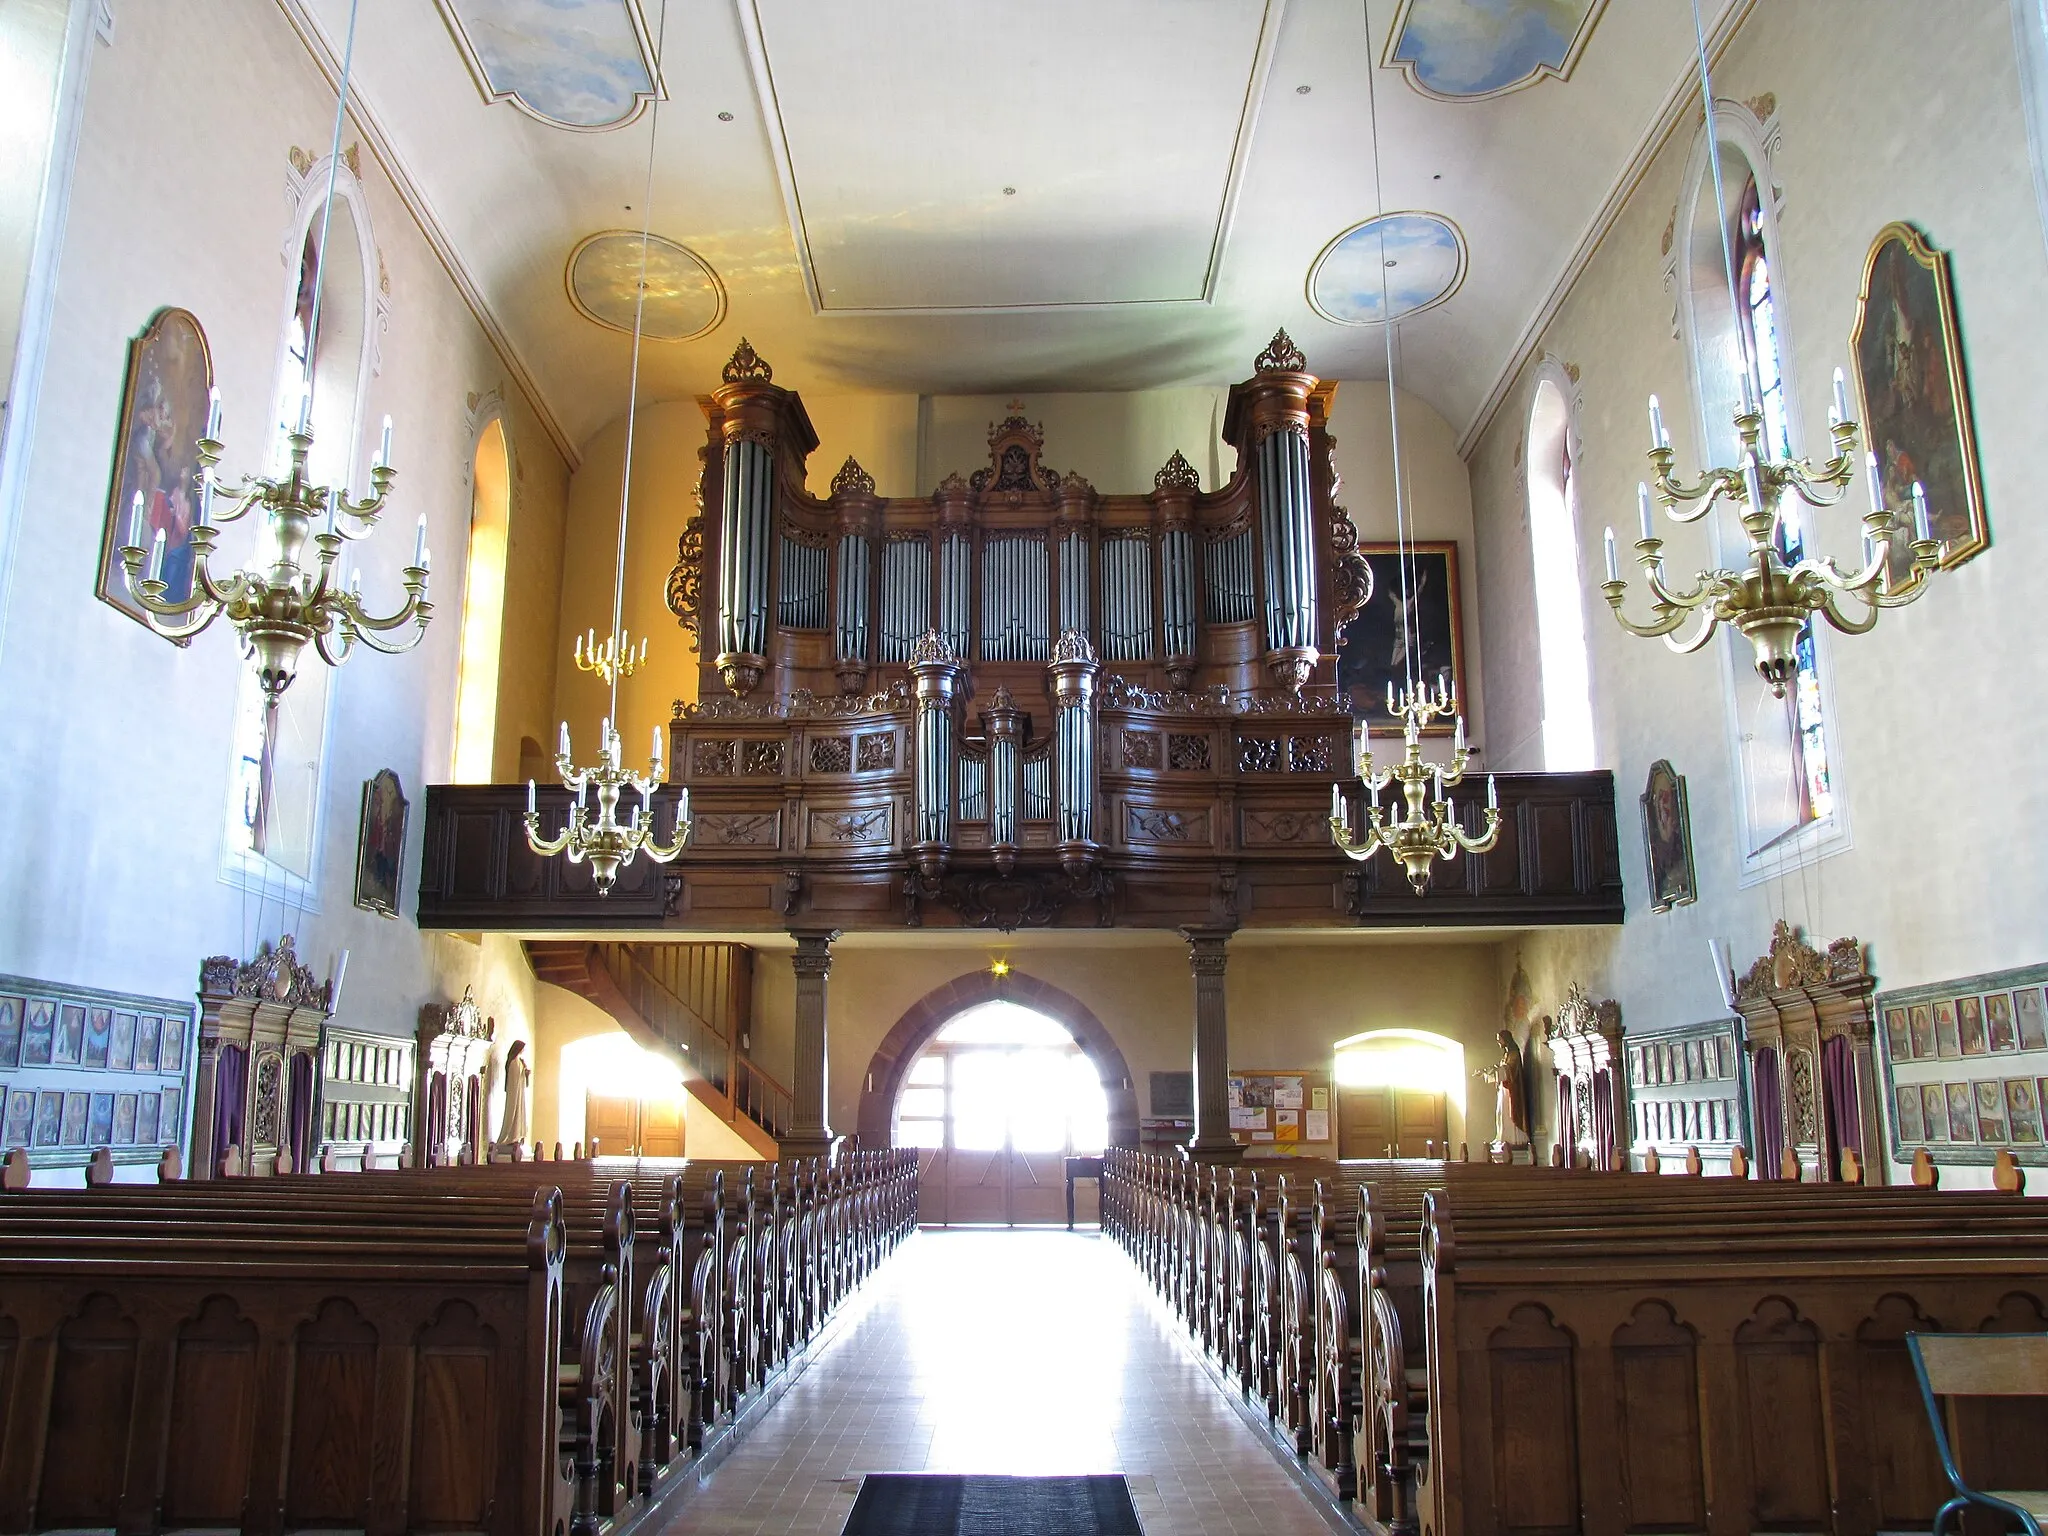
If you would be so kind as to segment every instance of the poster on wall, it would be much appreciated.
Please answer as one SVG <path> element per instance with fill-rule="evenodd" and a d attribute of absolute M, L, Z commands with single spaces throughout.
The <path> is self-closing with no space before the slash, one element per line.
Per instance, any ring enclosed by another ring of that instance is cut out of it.
<path fill-rule="evenodd" d="M 1355 716 L 1368 720 L 1376 734 L 1399 734 L 1400 723 L 1386 712 L 1389 684 L 1399 693 L 1411 675 L 1434 690 L 1441 680 L 1465 698 L 1457 545 L 1448 541 L 1410 543 L 1400 555 L 1394 544 L 1360 542 L 1359 551 L 1373 570 L 1373 595 L 1346 628 L 1338 644 L 1338 683 Z M 1448 718 L 1427 728 L 1429 734 L 1449 734 L 1454 727 Z"/>
<path fill-rule="evenodd" d="M 1865 447 L 1876 455 L 1886 508 L 1911 528 L 1913 483 L 1924 486 L 1933 537 L 1941 543 L 1941 566 L 1957 566 L 1989 545 L 1970 399 L 1947 253 L 1937 249 L 1911 224 L 1896 221 L 1880 231 L 1868 253 L 1852 336 L 1852 355 L 1862 401 Z M 1891 580 L 1903 581 L 1912 568 L 1910 555 L 1896 540 L 1891 547 Z"/>
<path fill-rule="evenodd" d="M 198 515 L 198 442 L 205 430 L 213 375 L 207 341 L 196 317 L 181 308 L 164 308 L 130 344 L 95 595 L 143 624 L 149 618 L 130 595 L 119 549 L 131 539 L 148 553 L 162 536 L 162 601 L 179 603 L 191 595 L 195 566 L 190 534 Z"/>

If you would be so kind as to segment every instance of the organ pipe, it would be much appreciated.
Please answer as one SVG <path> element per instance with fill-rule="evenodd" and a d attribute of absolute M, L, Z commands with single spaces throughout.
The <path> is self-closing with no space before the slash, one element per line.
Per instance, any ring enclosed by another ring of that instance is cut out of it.
<path fill-rule="evenodd" d="M 990 845 L 996 867 L 1007 875 L 1016 863 L 1022 717 L 1007 687 L 998 687 L 990 706 L 982 715 L 988 746 L 988 770 Z"/>
<path fill-rule="evenodd" d="M 778 624 L 784 629 L 822 629 L 826 626 L 829 551 L 824 545 L 812 545 L 793 538 L 786 531 L 781 538 L 780 561 L 780 593 L 777 609 Z"/>
<path fill-rule="evenodd" d="M 1192 532 L 1187 526 L 1172 526 L 1165 531 L 1162 542 L 1161 602 L 1165 649 L 1169 665 L 1185 661 L 1191 665 L 1196 652 L 1195 588 Z"/>
<path fill-rule="evenodd" d="M 1253 620 L 1256 610 L 1256 587 L 1253 574 L 1253 536 L 1248 525 L 1235 535 L 1212 540 L 1207 545 L 1205 553 L 1207 616 L 1210 623 L 1244 623 Z"/>
<path fill-rule="evenodd" d="M 1003 536 L 987 539 L 982 554 L 980 659 L 984 661 L 1027 661 L 1045 658 L 1049 624 L 1050 574 L 1047 544 L 1042 537 Z"/>
<path fill-rule="evenodd" d="M 1320 652 L 1317 645 L 1312 512 L 1310 499 L 1308 438 L 1305 428 L 1291 424 L 1262 438 L 1255 451 L 1256 483 L 1260 531 L 1264 547 L 1265 631 L 1268 666 L 1276 681 L 1298 692 Z"/>
<path fill-rule="evenodd" d="M 1103 588 L 1102 655 L 1110 661 L 1150 661 L 1154 651 L 1151 542 L 1148 536 L 1140 532 L 1105 539 L 1102 552 Z"/>
<path fill-rule="evenodd" d="M 972 585 L 972 545 L 965 533 L 949 532 L 942 541 L 940 555 L 939 632 L 955 656 L 967 655 L 972 642 L 969 617 Z"/>
<path fill-rule="evenodd" d="M 909 666 L 914 680 L 916 702 L 915 751 L 916 839 L 911 850 L 921 873 L 933 879 L 944 873 L 950 852 L 954 806 L 954 768 L 957 751 L 956 700 L 964 668 L 941 634 L 930 630 L 916 643 Z"/>
<path fill-rule="evenodd" d="M 1055 782 L 1059 856 L 1062 867 L 1072 874 L 1082 873 L 1092 864 L 1099 850 L 1093 835 L 1094 789 L 1094 688 L 1101 667 L 1085 634 L 1067 629 L 1054 647 L 1049 667 L 1054 701 Z"/>
<path fill-rule="evenodd" d="M 907 663 L 918 640 L 931 628 L 932 557 L 930 540 L 922 536 L 888 540 L 883 547 L 880 659 L 886 663 Z"/>
<path fill-rule="evenodd" d="M 849 532 L 840 537 L 837 591 L 837 618 L 835 634 L 835 657 L 842 670 L 851 665 L 864 669 L 868 654 L 871 541 L 865 534 Z"/>
<path fill-rule="evenodd" d="M 1070 528 L 1061 536 L 1059 618 L 1062 630 L 1071 629 L 1086 633 L 1091 630 L 1090 599 L 1091 578 L 1088 534 L 1084 528 Z"/>
<path fill-rule="evenodd" d="M 742 695 L 758 682 L 765 663 L 770 601 L 770 547 L 773 507 L 773 455 L 767 444 L 741 438 L 726 445 L 721 554 L 719 618 L 721 653 L 717 663 L 729 686 Z"/>

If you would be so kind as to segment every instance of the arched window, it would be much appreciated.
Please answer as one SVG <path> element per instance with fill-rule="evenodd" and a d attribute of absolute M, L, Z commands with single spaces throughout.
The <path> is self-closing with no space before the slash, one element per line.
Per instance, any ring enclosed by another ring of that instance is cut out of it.
<path fill-rule="evenodd" d="M 466 567 L 452 776 L 457 783 L 493 783 L 500 648 L 504 613 L 505 566 L 509 520 L 510 472 L 502 419 L 492 419 L 481 432 L 474 455 L 471 529 Z"/>
<path fill-rule="evenodd" d="M 895 1108 L 894 1145 L 978 1152 L 1092 1154 L 1101 1152 L 1107 1139 L 1107 1100 L 1098 1069 L 1058 1021 L 1015 1003 L 996 1001 L 967 1010 L 945 1026 L 912 1064 Z"/>
<path fill-rule="evenodd" d="M 303 193 L 285 248 L 294 255 L 283 305 L 273 420 L 275 468 L 287 462 L 286 433 L 298 424 L 303 409 L 314 440 L 308 470 L 315 483 L 350 484 L 372 356 L 375 263 L 360 185 L 345 166 L 337 166 L 323 262 L 321 242 L 329 164 L 323 159 L 300 180 Z M 251 667 L 241 667 L 233 731 L 234 750 L 226 824 L 226 878 L 256 884 L 269 895 L 303 907 L 315 903 L 321 787 L 331 668 L 310 654 L 288 690 L 269 708 Z M 266 564 L 275 557 L 260 538 L 249 558 Z M 321 291 L 317 332 L 312 322 L 316 272 Z"/>
<path fill-rule="evenodd" d="M 1573 472 L 1565 396 L 1554 379 L 1544 376 L 1536 387 L 1528 431 L 1527 460 L 1530 534 L 1537 612 L 1542 690 L 1544 767 L 1551 772 L 1588 770 L 1595 766 L 1588 655 L 1573 493 Z"/>
<path fill-rule="evenodd" d="M 1463 1047 L 1455 1040 L 1423 1030 L 1389 1027 L 1340 1040 L 1333 1050 L 1341 1157 L 1449 1156 L 1454 1126 L 1461 1135 L 1465 1123 L 1466 1081 Z"/>
<path fill-rule="evenodd" d="M 1739 463 L 1741 449 L 1734 422 L 1747 392 L 1763 419 L 1763 452 L 1786 457 L 1799 437 L 1797 401 L 1790 387 L 1791 360 L 1776 244 L 1778 229 L 1762 133 L 1752 116 L 1723 104 L 1716 113 L 1725 203 L 1718 206 L 1703 131 L 1692 154 L 1679 226 L 1686 232 L 1675 261 L 1682 320 L 1690 351 L 1703 461 L 1727 467 Z M 1846 846 L 1847 828 L 1839 793 L 1839 760 L 1829 716 L 1826 652 L 1811 622 L 1799 632 L 1795 683 L 1781 700 L 1755 675 L 1749 643 L 1730 631 L 1721 651 L 1731 711 L 1743 885 Z M 1747 542 L 1731 511 L 1711 530 L 1717 564 L 1740 568 Z M 1775 538 L 1788 562 L 1801 558 L 1809 532 L 1794 498 L 1786 503 Z"/>

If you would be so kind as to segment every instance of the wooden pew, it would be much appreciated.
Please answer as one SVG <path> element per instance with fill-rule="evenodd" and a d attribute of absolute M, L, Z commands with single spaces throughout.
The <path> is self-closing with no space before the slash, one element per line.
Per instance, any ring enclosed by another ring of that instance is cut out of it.
<path fill-rule="evenodd" d="M 121 1222 L 102 1235 L 78 1232 L 81 1207 L 105 1208 L 106 1190 L 10 1193 L 0 1216 L 0 1531 L 95 1527 L 145 1534 L 165 1525 L 235 1526 L 250 1534 L 352 1526 L 380 1536 L 427 1528 L 482 1530 L 497 1536 L 551 1536 L 561 1498 L 554 1457 L 565 1235 L 559 1194 L 552 1189 L 509 1193 L 465 1225 L 421 1220 L 414 1202 L 353 1202 L 301 1220 L 280 1207 L 185 1215 L 176 1193 L 147 1190 L 162 1221 L 146 1232 Z"/>

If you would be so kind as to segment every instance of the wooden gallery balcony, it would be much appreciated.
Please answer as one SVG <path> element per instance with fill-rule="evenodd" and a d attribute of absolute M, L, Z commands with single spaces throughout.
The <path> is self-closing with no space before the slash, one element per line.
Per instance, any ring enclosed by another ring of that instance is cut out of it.
<path fill-rule="evenodd" d="M 671 727 L 670 782 L 656 797 L 657 827 L 667 837 L 680 785 L 690 787 L 695 830 L 688 850 L 668 867 L 637 859 L 601 897 L 586 867 L 531 853 L 524 832 L 525 786 L 430 786 L 417 917 L 423 929 L 739 932 L 817 925 L 870 933 L 905 928 L 1176 928 L 1184 925 L 1308 929 L 1615 924 L 1623 917 L 1614 792 L 1610 773 L 1500 775 L 1501 835 L 1492 851 L 1443 864 L 1420 898 L 1385 854 L 1355 865 L 1332 847 L 1327 821 L 1330 787 L 1349 759 L 1349 719 L 1336 699 L 1259 700 L 1233 706 L 1219 695 L 1145 691 L 1105 678 L 1093 741 L 1094 810 L 1087 848 L 1062 839 L 1046 761 L 1056 737 L 1023 722 L 1014 846 L 992 847 L 985 740 L 962 731 L 952 817 L 942 844 L 918 840 L 914 701 L 903 686 L 861 698 L 720 699 L 681 710 Z M 558 831 L 569 807 L 566 790 L 540 790 L 543 827 Z M 1475 829 L 1485 790 L 1472 778 L 1461 793 L 1460 818 Z M 1347 777 L 1355 816 L 1363 792 Z"/>

